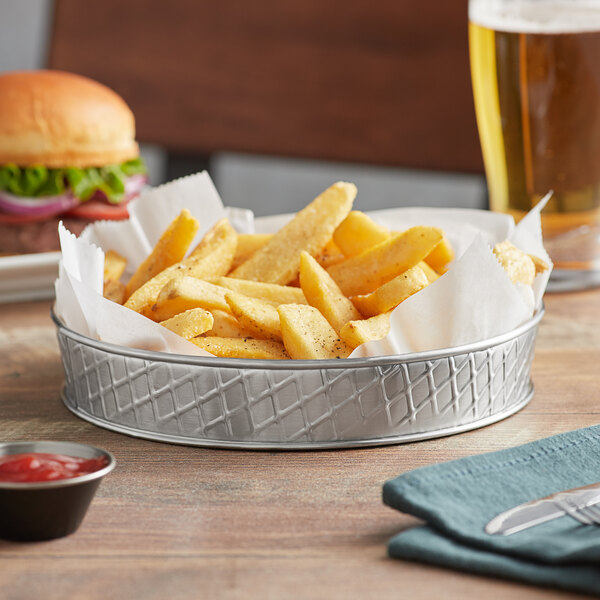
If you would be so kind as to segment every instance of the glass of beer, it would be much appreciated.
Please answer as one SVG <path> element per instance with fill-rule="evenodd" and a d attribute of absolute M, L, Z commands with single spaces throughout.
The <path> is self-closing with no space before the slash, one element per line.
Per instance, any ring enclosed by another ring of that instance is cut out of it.
<path fill-rule="evenodd" d="M 555 265 L 552 288 L 557 289 L 576 289 L 600 284 L 600 0 L 469 0 L 469 40 L 472 82 L 478 127 L 484 160 L 491 209 L 509 213 L 518 220 L 551 190 L 553 195 L 541 214 L 545 245 Z"/>

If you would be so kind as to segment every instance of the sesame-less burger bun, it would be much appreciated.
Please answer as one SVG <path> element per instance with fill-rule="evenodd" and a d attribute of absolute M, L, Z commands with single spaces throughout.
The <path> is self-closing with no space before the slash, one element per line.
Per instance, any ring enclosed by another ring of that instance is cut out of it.
<path fill-rule="evenodd" d="M 135 138 L 135 126 L 133 114 L 122 98 L 106 86 L 79 75 L 59 71 L 39 70 L 14 72 L 0 74 L 0 164 L 15 164 L 22 167 L 40 165 L 50 168 L 77 167 L 82 168 L 121 163 L 139 156 L 139 150 Z"/>

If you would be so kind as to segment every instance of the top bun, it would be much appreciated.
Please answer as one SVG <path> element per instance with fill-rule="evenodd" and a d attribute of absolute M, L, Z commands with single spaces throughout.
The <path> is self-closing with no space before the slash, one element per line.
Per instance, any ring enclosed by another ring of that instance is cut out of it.
<path fill-rule="evenodd" d="M 120 96 L 105 86 L 82 76 L 59 71 L 41 70 L 33 71 L 12 72 L 0 74 L 0 165 L 10 163 L 20 166 L 42 165 L 51 168 L 74 167 L 87 168 L 119 163 L 138 157 L 139 149 L 135 139 L 135 124 L 132 112 Z"/>

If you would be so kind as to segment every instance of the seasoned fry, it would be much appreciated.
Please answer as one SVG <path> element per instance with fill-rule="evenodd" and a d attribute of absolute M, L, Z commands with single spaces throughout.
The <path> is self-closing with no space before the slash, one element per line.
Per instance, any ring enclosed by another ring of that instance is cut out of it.
<path fill-rule="evenodd" d="M 237 239 L 237 248 L 231 266 L 231 270 L 235 269 L 244 262 L 261 247 L 265 245 L 275 234 L 238 234 Z"/>
<path fill-rule="evenodd" d="M 198 222 L 187 209 L 183 209 L 177 218 L 173 220 L 158 241 L 149 256 L 145 259 L 132 276 L 126 286 L 125 292 L 127 299 L 138 288 L 168 267 L 180 262 L 183 258 L 199 228 Z"/>
<path fill-rule="evenodd" d="M 192 277 L 182 277 L 168 282 L 161 290 L 148 316 L 156 321 L 162 321 L 168 319 L 181 312 L 194 308 L 202 308 L 206 310 L 218 309 L 227 312 L 231 311 L 225 297 L 227 290 L 203 280 Z"/>
<path fill-rule="evenodd" d="M 356 185 L 339 181 L 326 190 L 302 210 L 269 241 L 246 261 L 231 273 L 231 277 L 285 285 L 298 275 L 300 251 L 305 250 L 311 254 L 317 254 L 330 240 L 334 230 L 350 211 L 356 194 Z"/>
<path fill-rule="evenodd" d="M 214 319 L 211 313 L 201 308 L 194 308 L 180 313 L 169 319 L 160 322 L 161 325 L 169 329 L 175 333 L 186 339 L 190 339 L 209 331 L 213 326 Z"/>
<path fill-rule="evenodd" d="M 318 309 L 338 334 L 345 323 L 351 320 L 360 319 L 361 315 L 352 303 L 341 291 L 329 274 L 319 265 L 317 261 L 306 252 L 302 252 L 300 260 L 300 283 L 305 296 L 310 305 Z"/>
<path fill-rule="evenodd" d="M 104 282 L 115 281 L 115 282 L 119 281 L 123 274 L 127 264 L 127 260 L 122 256 L 113 250 L 109 250 L 105 253 L 104 268 Z"/>
<path fill-rule="evenodd" d="M 229 277 L 220 277 L 211 280 L 210 282 L 233 291 L 236 291 L 248 296 L 261 299 L 275 305 L 293 303 L 306 305 L 307 301 L 301 289 L 293 287 L 247 280 L 237 279 Z"/>
<path fill-rule="evenodd" d="M 346 358 L 351 352 L 351 348 L 341 339 L 322 314 L 313 306 L 288 304 L 278 307 L 284 345 L 290 357 L 294 359 L 317 359 Z"/>
<path fill-rule="evenodd" d="M 528 285 L 532 285 L 536 275 L 537 269 L 536 264 L 529 255 L 519 249 L 506 239 L 494 247 L 493 251 L 500 264 L 505 270 L 513 283 L 519 282 Z M 540 258 L 536 260 L 543 263 Z"/>
<path fill-rule="evenodd" d="M 206 279 L 225 275 L 229 269 L 234 255 L 237 242 L 237 234 L 226 219 L 222 219 L 210 230 L 189 257 L 178 263 L 169 267 L 148 281 L 134 292 L 124 305 L 152 319 L 152 307 L 155 303 L 162 288 L 171 280 L 189 276 Z"/>
<path fill-rule="evenodd" d="M 104 297 L 119 304 L 123 304 L 126 292 L 125 285 L 119 281 L 123 274 L 127 264 L 127 260 L 115 251 L 110 250 L 105 253 L 103 284 L 103 293 Z"/>
<path fill-rule="evenodd" d="M 423 270 L 430 284 L 437 280 L 440 276 L 427 262 L 422 261 L 417 265 Z"/>
<path fill-rule="evenodd" d="M 545 271 L 549 268 L 549 266 L 545 261 L 535 255 L 529 254 L 528 255 L 533 262 L 535 267 L 536 273 L 536 275 Z"/>
<path fill-rule="evenodd" d="M 331 239 L 320 252 L 315 255 L 315 258 L 320 265 L 324 268 L 328 267 L 343 261 L 347 258 L 332 239 Z"/>
<path fill-rule="evenodd" d="M 353 303 L 364 317 L 371 317 L 389 311 L 405 300 L 405 299 L 429 285 L 429 280 L 421 267 L 417 265 L 397 276 L 380 287 L 370 294 L 366 295 L 357 295 L 352 298 Z"/>
<path fill-rule="evenodd" d="M 364 343 L 384 338 L 390 332 L 390 320 L 391 312 L 387 312 L 364 320 L 352 321 L 348 322 L 342 329 L 340 333 L 341 338 L 351 347 L 354 348 Z"/>
<path fill-rule="evenodd" d="M 212 329 L 202 334 L 205 336 L 233 338 L 243 338 L 252 337 L 250 332 L 246 329 L 242 327 L 235 317 L 228 313 L 216 309 L 211 311 L 214 321 Z"/>
<path fill-rule="evenodd" d="M 386 228 L 374 222 L 371 218 L 361 211 L 352 211 L 334 232 L 333 239 L 346 257 L 355 256 L 384 241 L 390 237 L 390 231 Z"/>
<path fill-rule="evenodd" d="M 103 292 L 104 297 L 110 300 L 119 304 L 123 304 L 125 296 L 125 285 L 121 282 L 117 280 L 108 280 L 104 283 Z"/>
<path fill-rule="evenodd" d="M 206 279 L 212 277 L 221 276 L 212 273 L 221 272 L 226 269 L 230 269 L 237 244 L 237 234 L 229 222 L 227 218 L 221 219 L 210 229 L 191 253 L 189 257 L 208 259 L 203 267 L 204 272 L 202 275 L 194 274 L 194 276 Z"/>
<path fill-rule="evenodd" d="M 277 341 L 281 341 L 282 337 L 279 316 L 276 308 L 271 304 L 263 300 L 252 298 L 236 292 L 231 291 L 226 294 L 226 299 L 232 314 L 242 326 L 251 332 L 252 337 L 260 339 L 269 339 Z"/>
<path fill-rule="evenodd" d="M 444 273 L 447 269 L 449 264 L 454 258 L 454 251 L 450 243 L 445 236 L 441 241 L 437 244 L 425 259 L 425 261 L 429 266 L 439 273 Z"/>
<path fill-rule="evenodd" d="M 234 358 L 271 359 L 280 360 L 290 358 L 281 343 L 268 340 L 260 340 L 249 338 L 200 337 L 197 337 L 190 340 L 194 344 L 212 354 L 219 357 Z"/>
<path fill-rule="evenodd" d="M 441 240 L 444 234 L 438 228 L 417 226 L 390 238 L 361 254 L 329 268 L 328 271 L 345 295 L 350 296 L 370 293 L 397 275 L 421 262 Z"/>

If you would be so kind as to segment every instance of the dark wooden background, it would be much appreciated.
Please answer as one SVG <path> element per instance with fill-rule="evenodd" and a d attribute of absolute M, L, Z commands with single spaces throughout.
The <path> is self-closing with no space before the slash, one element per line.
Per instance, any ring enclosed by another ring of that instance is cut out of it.
<path fill-rule="evenodd" d="M 161 144 L 172 152 L 208 155 L 223 150 L 468 172 L 482 172 L 469 74 L 467 34 L 467 0 L 376 1 L 333 0 L 237 0 L 101 1 L 57 0 L 49 62 L 51 67 L 77 72 L 106 83 L 125 97 L 136 115 L 139 140 Z"/>

